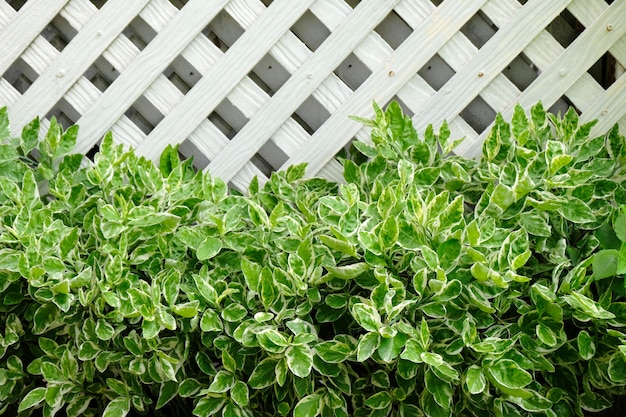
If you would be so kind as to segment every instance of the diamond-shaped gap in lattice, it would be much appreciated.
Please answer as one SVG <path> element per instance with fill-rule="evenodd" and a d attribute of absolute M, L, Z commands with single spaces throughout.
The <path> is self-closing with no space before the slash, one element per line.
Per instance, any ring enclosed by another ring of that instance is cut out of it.
<path fill-rule="evenodd" d="M 163 117 L 160 112 L 157 111 L 147 99 L 140 97 L 132 106 L 127 109 L 124 115 L 134 123 L 144 134 L 148 135 Z"/>
<path fill-rule="evenodd" d="M 215 111 L 213 111 L 207 118 L 211 123 L 229 139 L 232 139 L 236 135 L 237 131 L 226 122 L 222 117 L 222 116 Z"/>
<path fill-rule="evenodd" d="M 402 42 L 411 35 L 412 29 L 394 10 L 387 15 L 375 29 L 375 30 L 389 45 L 389 46 L 395 50 Z"/>
<path fill-rule="evenodd" d="M 354 92 L 364 81 L 368 79 L 372 72 L 367 66 L 362 63 L 354 53 L 350 53 L 342 63 L 335 69 L 334 73 Z"/>
<path fill-rule="evenodd" d="M 121 33 L 125 36 L 141 51 L 149 44 L 156 35 L 154 28 L 139 16 L 136 16 L 130 23 Z"/>
<path fill-rule="evenodd" d="M 620 71 L 618 67 L 619 64 L 608 50 L 600 59 L 589 68 L 588 72 L 604 89 L 608 89 L 616 80 L 619 76 Z"/>
<path fill-rule="evenodd" d="M 93 83 L 99 90 L 103 92 L 118 78 L 120 74 L 118 70 L 102 56 L 99 56 L 94 62 L 86 71 L 83 76 Z"/>
<path fill-rule="evenodd" d="M 4 0 L 8 2 L 11 7 L 12 7 L 17 11 L 19 11 L 24 4 L 25 4 L 27 0 Z"/>
<path fill-rule="evenodd" d="M 272 97 L 275 91 L 260 78 L 256 73 L 252 72 L 251 72 L 247 74 L 247 77 L 251 80 L 259 87 L 269 96 Z"/>
<path fill-rule="evenodd" d="M 52 108 L 45 116 L 46 119 L 50 119 L 54 116 L 59 124 L 62 126 L 63 130 L 65 130 L 76 123 L 76 121 L 80 118 L 80 114 L 62 97 Z"/>
<path fill-rule="evenodd" d="M 460 114 L 461 118 L 466 122 L 477 132 L 481 132 L 488 128 L 495 119 L 496 113 L 480 96 L 476 96 Z"/>
<path fill-rule="evenodd" d="M 566 96 L 562 96 L 553 104 L 548 108 L 548 112 L 557 115 L 564 115 L 568 111 L 570 107 L 574 108 L 576 112 L 577 112 L 580 116 L 581 112 Z"/>
<path fill-rule="evenodd" d="M 469 19 L 462 27 L 459 31 L 465 36 L 479 49 L 491 39 L 499 28 L 480 10 L 476 14 Z"/>
<path fill-rule="evenodd" d="M 202 77 L 202 74 L 181 55 L 175 58 L 162 74 L 167 78 L 185 95 Z"/>
<path fill-rule="evenodd" d="M 225 10 L 221 10 L 203 31 L 202 33 L 206 36 L 217 46 L 225 53 L 238 39 L 244 32 L 244 30 L 236 20 Z"/>
<path fill-rule="evenodd" d="M 268 177 L 270 176 L 272 172 L 276 170 L 263 156 L 258 153 L 257 152 L 250 160 L 250 162 L 258 168 L 264 175 Z"/>
<path fill-rule="evenodd" d="M 565 9 L 546 27 L 546 31 L 552 35 L 565 49 L 583 32 L 585 28 L 569 10 Z"/>
<path fill-rule="evenodd" d="M 539 70 L 527 57 L 523 52 L 515 58 L 502 70 L 502 74 L 504 74 L 520 91 L 524 91 L 539 75 Z"/>
<path fill-rule="evenodd" d="M 106 0 L 90 0 L 91 3 L 99 9 L 103 7 L 106 2 Z"/>
<path fill-rule="evenodd" d="M 227 99 L 225 99 L 219 103 L 213 111 L 213 113 L 219 115 L 221 119 L 226 123 L 235 134 L 239 132 L 245 125 L 249 119 L 234 105 Z M 230 135 L 228 135 L 230 139 Z"/>
<path fill-rule="evenodd" d="M 169 0 L 172 5 L 173 5 L 180 10 L 188 1 L 189 0 Z"/>
<path fill-rule="evenodd" d="M 268 88 L 273 92 L 271 93 L 278 91 L 289 78 L 291 74 L 273 57 L 269 54 L 266 54 L 253 68 L 251 72 Z"/>
<path fill-rule="evenodd" d="M 2 76 L 7 81 L 21 94 L 24 94 L 35 81 L 38 78 L 39 74 L 34 70 L 20 57 L 15 61 L 11 65 Z"/>
<path fill-rule="evenodd" d="M 330 32 L 326 26 L 308 9 L 296 22 L 291 28 L 291 32 L 295 34 L 311 51 L 315 51 L 326 39 L 330 34 Z"/>
<path fill-rule="evenodd" d="M 41 36 L 45 39 L 60 52 L 66 47 L 77 34 L 76 30 L 67 22 L 67 20 L 60 15 L 58 15 L 41 31 Z"/>
<path fill-rule="evenodd" d="M 96 154 L 99 152 L 100 148 L 100 141 L 99 141 L 94 145 L 85 153 L 85 155 L 89 160 L 93 162 Z"/>
<path fill-rule="evenodd" d="M 454 71 L 439 54 L 435 54 L 418 72 L 419 76 L 423 78 L 433 89 L 437 91 L 447 83 L 455 73 Z"/>
<path fill-rule="evenodd" d="M 264 163 L 266 165 L 273 171 L 277 170 L 284 164 L 288 161 L 288 157 L 282 149 L 271 140 L 269 140 L 261 147 L 257 153 L 257 155 Z M 262 170 L 266 175 L 270 174 L 262 169 Z"/>
<path fill-rule="evenodd" d="M 188 139 L 180 143 L 178 150 L 179 156 L 181 160 L 185 159 L 193 158 L 193 164 L 194 168 L 198 170 L 202 170 L 207 167 L 210 161 L 194 144 L 191 140 Z"/>
<path fill-rule="evenodd" d="M 291 117 L 303 127 L 309 134 L 313 134 L 330 116 L 330 112 L 312 96 L 305 99 Z"/>

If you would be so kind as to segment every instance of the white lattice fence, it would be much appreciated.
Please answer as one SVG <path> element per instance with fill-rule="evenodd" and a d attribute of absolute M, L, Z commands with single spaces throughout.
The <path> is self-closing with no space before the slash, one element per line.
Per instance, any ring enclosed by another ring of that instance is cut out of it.
<path fill-rule="evenodd" d="M 133 146 L 142 154 L 155 160 L 167 144 L 180 143 L 182 155 L 195 157 L 197 165 L 243 189 L 256 174 L 262 181 L 273 170 L 298 162 L 309 162 L 308 174 L 339 178 L 342 170 L 333 156 L 355 137 L 367 140 L 368 132 L 347 116 L 371 117 L 371 100 L 384 104 L 395 98 L 413 116 L 418 131 L 447 119 L 454 135 L 468 138 L 456 151 L 468 155 L 478 155 L 480 143 L 497 111 L 509 116 L 517 101 L 527 108 L 539 100 L 556 111 L 575 106 L 585 120 L 599 118 L 597 133 L 620 121 L 626 126 L 626 77 L 621 75 L 626 64 L 626 0 L 262 0 L 38 0 L 18 1 L 0 0 L 0 106 L 7 104 L 14 131 L 38 115 L 80 124 L 78 151 L 90 153 L 109 129 L 117 140 Z"/>

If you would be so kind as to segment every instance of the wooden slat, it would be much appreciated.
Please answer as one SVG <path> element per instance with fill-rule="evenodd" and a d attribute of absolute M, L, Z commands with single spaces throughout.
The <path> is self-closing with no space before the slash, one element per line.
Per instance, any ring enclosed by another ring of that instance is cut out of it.
<path fill-rule="evenodd" d="M 604 94 L 591 104 L 588 110 L 583 113 L 581 117 L 582 121 L 586 121 L 598 119 L 598 124 L 593 129 L 591 135 L 597 135 L 606 132 L 616 123 L 620 122 L 620 119 L 626 116 L 626 84 L 626 76 L 622 75 Z"/>
<path fill-rule="evenodd" d="M 66 4 L 69 0 L 32 0 L 25 3 L 16 16 L 9 20 L 9 23 L 0 30 L 0 39 L 2 39 L 2 53 L 0 56 L 0 74 L 4 74 L 13 62 L 15 62 L 24 51 Z"/>
<path fill-rule="evenodd" d="M 340 26 L 335 29 L 326 41 L 289 79 L 264 107 L 256 114 L 207 168 L 212 174 L 228 180 L 234 176 L 245 162 L 250 159 L 275 131 L 328 76 L 360 42 L 388 13 L 399 0 L 370 0 L 359 4 Z M 259 134 L 262 128 L 263 135 Z"/>
<path fill-rule="evenodd" d="M 55 61 L 51 63 L 16 104 L 9 109 L 9 116 L 16 127 L 20 128 L 36 116 L 44 116 L 73 84 L 78 80 L 91 64 L 111 43 L 150 0 L 136 0 L 130 3 L 125 0 L 109 0 L 96 15 L 76 36 L 67 46 Z"/>
<path fill-rule="evenodd" d="M 314 0 L 302 0 L 294 4 L 289 0 L 278 0 L 273 2 L 263 15 L 252 25 L 226 53 L 222 59 L 193 87 L 178 106 L 172 110 L 137 149 L 137 152 L 155 160 L 166 145 L 189 136 L 193 130 L 226 96 L 250 71 L 253 67 L 304 12 Z"/>
<path fill-rule="evenodd" d="M 337 111 L 316 131 L 311 140 L 284 164 L 282 168 L 294 164 L 308 162 L 307 176 L 315 175 L 336 153 L 345 144 L 337 142 L 337 138 L 349 138 L 362 128 L 358 123 L 349 120 L 349 116 L 356 115 L 367 117 L 372 115 L 371 104 L 373 99 L 384 104 L 444 45 L 462 27 L 468 17 L 473 16 L 486 0 L 469 0 L 464 3 L 463 11 L 452 2 L 443 2 L 395 51 L 385 62 L 381 68 L 373 73 Z M 430 39 L 426 44 L 423 39 Z"/>
<path fill-rule="evenodd" d="M 81 118 L 77 123 L 82 127 L 79 138 L 81 145 L 81 150 L 89 149 L 114 123 L 148 88 L 166 68 L 206 26 L 229 0 L 191 0 L 157 35 L 146 47 L 124 70 L 111 86 L 106 90 L 95 104 Z"/>
<path fill-rule="evenodd" d="M 566 6 L 572 0 L 555 0 L 548 2 L 541 0 L 531 0 L 503 27 L 477 52 L 469 63 L 460 71 L 455 74 L 423 107 L 427 109 L 430 120 L 438 122 L 455 117 L 500 74 L 503 69 L 554 19 Z M 426 128 L 426 120 L 415 118 L 414 123 L 417 130 L 421 131 Z"/>
<path fill-rule="evenodd" d="M 523 107 L 528 108 L 541 100 L 548 108 L 591 67 L 608 49 L 612 45 L 626 33 L 626 2 L 615 2 L 578 37 L 549 68 L 540 75 L 519 97 L 519 104 Z M 486 129 L 480 136 L 477 143 L 463 143 L 459 148 L 464 155 L 475 156 L 480 155 L 480 145 L 490 130 Z M 618 115 L 624 114 L 621 108 L 607 110 L 605 116 L 607 120 L 619 120 Z M 503 113 L 505 119 L 511 118 L 516 103 L 512 103 Z M 606 29 L 610 26 L 611 30 Z"/>

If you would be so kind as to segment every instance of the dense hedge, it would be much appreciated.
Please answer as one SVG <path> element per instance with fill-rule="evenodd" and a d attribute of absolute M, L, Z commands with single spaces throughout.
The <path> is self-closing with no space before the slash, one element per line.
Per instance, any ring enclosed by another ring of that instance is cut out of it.
<path fill-rule="evenodd" d="M 485 143 L 481 161 L 455 156 L 445 123 L 437 134 L 430 127 L 420 139 L 396 103 L 384 111 L 376 107 L 376 119 L 362 122 L 372 127 L 372 144 L 355 143 L 354 155 L 344 160 L 344 184 L 304 178 L 305 165 L 274 174 L 265 185 L 254 180 L 246 196 L 230 191 L 222 180 L 194 170 L 191 160 L 180 162 L 176 148 L 167 148 L 158 167 L 105 138 L 92 164 L 73 154 L 77 128 L 63 132 L 53 119 L 45 140 L 38 141 L 39 121 L 33 121 L 17 139 L 9 134 L 5 109 L 0 116 L 0 415 L 124 416 L 129 413 L 153 415 L 330 417 L 335 416 L 572 416 L 608 408 L 626 384 L 626 304 L 625 300 L 626 242 L 624 139 L 615 128 L 601 137 L 589 138 L 592 123 L 580 124 L 573 109 L 561 118 L 546 114 L 539 103 L 528 116 L 518 107 L 510 125 L 499 116 Z"/>

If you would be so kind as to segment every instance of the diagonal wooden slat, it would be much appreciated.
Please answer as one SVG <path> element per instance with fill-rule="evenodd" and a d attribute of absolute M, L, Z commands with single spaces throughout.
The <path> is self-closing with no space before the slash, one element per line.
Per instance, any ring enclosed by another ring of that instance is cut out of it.
<path fill-rule="evenodd" d="M 193 87 L 178 106 L 174 108 L 150 134 L 146 140 L 137 148 L 137 152 L 155 160 L 167 144 L 171 143 L 178 138 L 188 137 L 193 130 L 226 96 L 250 71 L 256 62 L 261 59 L 276 42 L 307 9 L 314 0 L 302 0 L 296 3 L 286 0 L 278 0 L 273 2 L 263 15 L 252 25 L 226 53 L 222 59 Z"/>
<path fill-rule="evenodd" d="M 38 115 L 43 116 L 69 89 L 78 80 L 91 64 L 111 43 L 150 0 L 137 0 L 130 3 L 124 0 L 109 0 L 96 15 L 77 35 L 63 51 L 46 69 L 26 92 L 17 103 L 9 108 L 9 115 L 15 127 L 21 127 Z"/>
<path fill-rule="evenodd" d="M 222 9 L 229 0 L 191 0 L 182 9 L 157 35 L 146 47 L 124 70 L 111 86 L 106 90 L 95 104 L 79 119 L 78 124 L 82 126 L 79 138 L 80 147 L 78 151 L 83 152 L 89 149 L 113 124 L 124 112 L 127 108 L 139 98 L 165 69 L 188 45 Z"/>
<path fill-rule="evenodd" d="M 547 107 L 553 103 L 593 65 L 616 41 L 626 34 L 626 2 L 615 2 L 602 15 L 598 17 L 550 67 L 521 94 L 518 103 L 527 109 L 541 99 Z M 480 152 L 480 145 L 488 133 L 487 129 L 478 139 L 478 143 L 472 144 L 463 143 L 460 147 L 460 151 L 465 155 L 478 156 Z M 608 124 L 610 120 L 618 121 L 625 112 L 622 108 L 609 109 L 605 114 L 600 116 L 607 119 L 602 125 Z M 503 113 L 505 119 L 511 117 L 516 103 L 512 103 Z M 580 51 L 587 51 L 583 56 Z"/>
<path fill-rule="evenodd" d="M 326 41 L 289 79 L 264 107 L 245 126 L 207 168 L 212 174 L 228 180 L 234 176 L 242 165 L 263 145 L 268 138 L 300 105 L 341 62 L 375 26 L 379 23 L 398 0 L 370 0 L 359 4 L 352 14 L 334 31 Z M 264 132 L 262 137 L 258 132 L 262 127 Z"/>
<path fill-rule="evenodd" d="M 531 0 L 524 6 L 508 24 L 498 30 L 494 36 L 477 52 L 469 63 L 460 71 L 455 74 L 424 106 L 428 111 L 430 122 L 418 117 L 414 119 L 415 128 L 421 132 L 432 120 L 439 121 L 453 118 L 458 114 L 497 77 L 500 73 L 523 49 L 529 43 L 564 9 L 571 0 L 555 0 L 548 2 L 541 0 Z M 506 48 L 501 47 L 506 44 Z"/>
<path fill-rule="evenodd" d="M 286 162 L 281 169 L 293 164 L 308 162 L 307 176 L 313 176 L 333 157 L 343 144 L 337 144 L 335 137 L 351 138 L 361 127 L 357 122 L 349 121 L 350 115 L 363 115 L 368 116 L 372 114 L 371 107 L 372 99 L 382 103 L 388 101 L 398 89 L 408 81 L 462 26 L 468 17 L 473 15 L 484 4 L 486 0 L 468 0 L 461 11 L 453 2 L 448 1 L 439 6 L 395 51 L 378 71 L 374 72 L 336 112 L 332 114 L 323 126 L 315 132 L 311 140 Z M 426 37 L 430 41 L 424 44 Z"/>
<path fill-rule="evenodd" d="M 39 35 L 45 27 L 59 12 L 69 0 L 32 0 L 25 3 L 16 16 L 11 19 L 7 25 L 0 30 L 0 39 L 2 39 L 2 53 L 0 56 L 0 74 L 3 74 L 10 66 Z"/>

